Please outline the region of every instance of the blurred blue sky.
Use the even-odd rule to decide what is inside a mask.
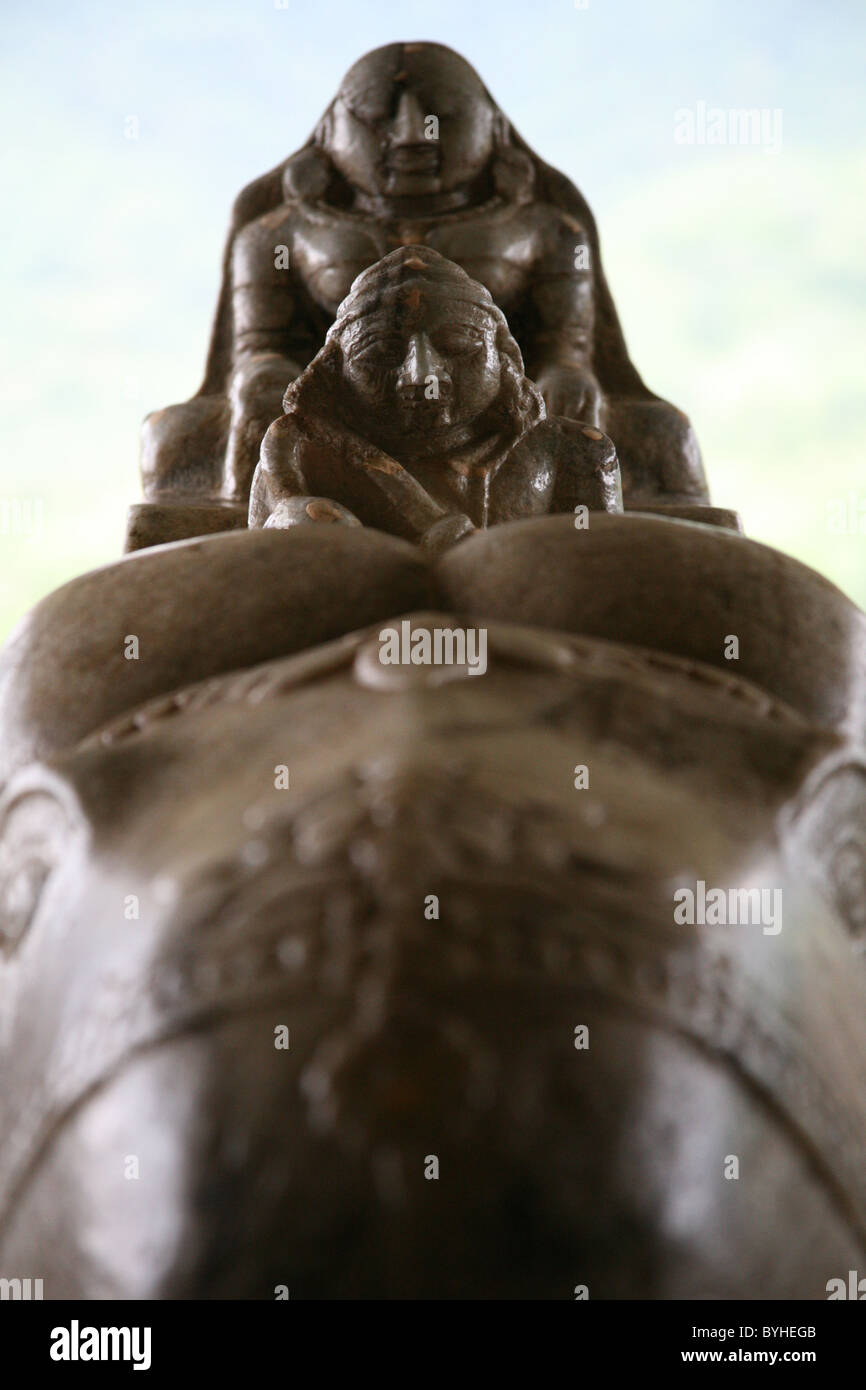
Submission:
[[[866,4],[741,0],[588,0],[512,0],[304,3],[300,0],[127,0],[123,3],[4,2],[1,101],[3,112],[3,345],[0,432],[0,635],[42,594],[70,576],[119,554],[126,505],[137,497],[137,433],[144,413],[192,394],[201,376],[229,207],[239,187],[302,144],[352,60],[383,42],[423,38],[446,42],[469,58],[531,146],[576,181],[597,214],[606,268],[634,360],[650,386],[688,410],[697,428],[716,501],[741,508],[749,532],[815,565],[866,606],[863,200],[866,155],[863,68]],[[782,149],[678,144],[674,113],[699,105],[781,111]],[[856,520],[841,533],[827,525],[834,501]]]

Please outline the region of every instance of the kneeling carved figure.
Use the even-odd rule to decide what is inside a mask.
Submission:
[[[436,252],[426,248],[398,249],[359,276],[338,312],[323,349],[285,394],[284,413],[268,430],[251,490],[250,526],[286,526],[315,520],[370,525],[437,550],[478,528],[525,516],[572,509],[622,510],[619,470],[612,444],[598,429],[563,419],[548,419],[541,394],[525,376],[520,352],[489,292]]]

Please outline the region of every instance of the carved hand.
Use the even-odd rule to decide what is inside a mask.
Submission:
[[[601,389],[597,380],[589,367],[556,364],[542,369],[535,382],[543,394],[549,415],[561,416],[598,427],[601,400]]]
[[[289,497],[279,501],[264,524],[264,528],[285,529],[296,525],[329,523],[359,528],[362,524],[351,511],[332,499],[316,497]]]

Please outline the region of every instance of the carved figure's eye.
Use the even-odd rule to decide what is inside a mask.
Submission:
[[[390,119],[391,113],[387,98],[387,89],[384,91],[380,88],[367,91],[354,92],[350,95],[343,94],[341,100],[345,108],[353,118],[368,127],[375,127]]]
[[[469,326],[464,327],[450,326],[440,330],[433,336],[433,344],[437,351],[452,356],[466,355],[476,351],[483,346],[483,336],[476,328]]]
[[[405,348],[402,342],[397,338],[377,337],[362,340],[356,351],[357,358],[365,365],[399,366],[403,359]]]

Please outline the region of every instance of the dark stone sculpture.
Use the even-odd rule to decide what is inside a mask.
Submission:
[[[566,420],[547,420],[540,392],[524,377],[521,357],[504,318],[485,289],[452,263],[425,247],[395,251],[359,276],[328,334],[325,347],[286,392],[283,415],[269,427],[251,492],[250,525],[274,527],[316,521],[371,525],[437,550],[475,529],[545,511],[622,510],[619,471],[613,446],[598,429]]]
[[[282,320],[271,344],[256,336],[278,298],[241,293],[233,324],[250,328],[240,359],[224,297],[204,396],[151,423],[151,499],[133,516],[132,555],[65,585],[33,609],[0,656],[0,1278],[40,1278],[49,1298],[819,1298],[866,1259],[866,616],[806,566],[738,534],[695,485],[658,516],[621,509],[617,449],[596,424],[644,418],[649,450],[638,463],[626,428],[611,427],[634,498],[665,495],[684,464],[671,414],[632,378],[597,260],[583,285],[596,317],[592,369],[571,359],[560,398],[536,355],[532,384],[503,309],[511,243],[493,236],[485,290],[477,277],[485,202],[558,238],[567,199],[448,50],[409,44],[362,59],[291,175],[305,191],[282,205],[283,167],[242,201],[234,253],[292,220],[306,258],[294,291],[311,324],[279,417],[239,413],[251,460],[267,425],[247,515],[238,473],[223,498],[216,438],[258,353],[287,362]],[[466,206],[467,245],[390,247],[376,241],[388,202],[436,198],[439,215]],[[409,139],[433,78],[449,137],[435,160]],[[570,315],[570,276],[556,290],[529,277],[546,313]]]
[[[863,1025],[866,620],[834,589],[795,561],[715,527],[596,512],[583,532],[565,515],[508,523],[466,539],[433,563],[408,543],[366,528],[261,529],[148,550],[68,584],[38,607],[2,659],[4,799],[0,813],[1,993],[6,1060],[0,1107],[0,1274],[39,1274],[49,1297],[292,1297],[571,1298],[579,1285],[593,1298],[824,1297],[827,1281],[861,1265],[866,1244],[866,1030]],[[412,629],[482,625],[489,635],[487,669],[381,664],[379,634],[406,614]],[[781,891],[783,927],[676,924],[673,887],[695,881]],[[723,658],[728,632],[741,636],[740,663]],[[574,763],[589,767],[589,787],[575,790]],[[139,660],[124,659],[128,634],[139,635]],[[725,1182],[725,1158],[734,1154],[741,1178]]]
[[[149,415],[143,433],[142,472],[147,506],[133,511],[129,547],[245,524],[250,484],[264,433],[280,410],[283,392],[321,348],[334,314],[358,273],[399,246],[427,245],[457,263],[489,289],[517,339],[530,377],[538,384],[551,413],[597,427],[611,437],[619,455],[626,508],[693,509],[709,502],[697,441],[685,415],[647,389],[630,361],[601,263],[597,232],[589,207],[574,186],[527,147],[467,62],[441,44],[392,44],[364,56],[348,74],[305,147],[244,189],[234,205],[223,279],[204,382],[192,401]],[[731,517],[708,515],[707,519],[733,525]]]

